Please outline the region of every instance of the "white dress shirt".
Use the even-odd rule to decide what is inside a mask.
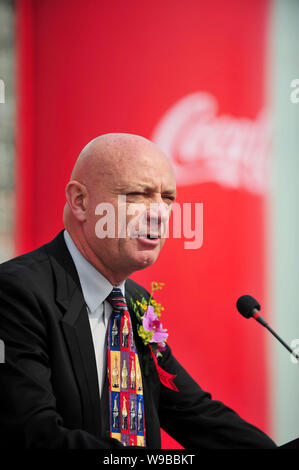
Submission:
[[[112,310],[110,303],[105,300],[112,290],[113,286],[92,264],[87,261],[78,249],[66,229],[64,235],[65,242],[76,267],[87,308],[94,348],[98,375],[99,389],[99,393],[101,394],[105,375],[107,343],[107,329]],[[124,282],[117,287],[121,289],[124,296],[125,294]]]

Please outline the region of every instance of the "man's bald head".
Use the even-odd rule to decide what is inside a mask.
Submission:
[[[66,188],[67,203],[64,212],[64,223],[80,251],[86,258],[110,280],[123,279],[132,272],[154,262],[164,242],[160,237],[155,246],[146,240],[146,236],[132,240],[132,238],[118,239],[116,235],[113,239],[98,239],[95,234],[95,227],[98,221],[96,209],[100,203],[110,204],[115,210],[115,219],[118,223],[119,196],[125,197],[126,205],[138,204],[146,207],[146,211],[153,202],[170,206],[175,196],[175,180],[173,171],[169,161],[165,155],[155,144],[140,136],[128,134],[113,133],[100,136],[94,139],[83,148],[76,162],[72,172],[71,179]]]
[[[97,137],[88,143],[82,150],[75,164],[71,175],[71,179],[88,182],[90,178],[94,178],[100,175],[109,174],[114,171],[121,171],[122,167],[130,165],[132,161],[137,159],[147,152],[156,158],[162,159],[170,165],[167,158],[154,143],[141,136],[131,134],[119,133],[109,133]]]

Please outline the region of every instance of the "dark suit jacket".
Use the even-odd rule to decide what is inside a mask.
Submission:
[[[118,442],[109,438],[109,412],[107,387],[100,400],[93,343],[87,313],[77,272],[61,232],[54,240],[34,251],[4,263],[0,267],[0,337],[5,343],[5,363],[0,365],[0,446],[7,448],[93,449],[122,447]],[[132,321],[143,377],[147,448],[160,448],[160,426],[186,448],[272,448],[276,445],[260,430],[244,421],[233,411],[218,401],[213,401],[209,393],[203,391],[174,358],[168,346],[159,365],[169,372],[177,375],[175,382],[180,392],[170,390],[161,384],[153,361],[149,356],[147,372],[144,364],[149,353],[137,334],[135,315],[131,312]],[[130,280],[126,280],[126,293],[128,304],[130,295],[136,298],[136,290],[147,297],[148,293],[140,286]]]

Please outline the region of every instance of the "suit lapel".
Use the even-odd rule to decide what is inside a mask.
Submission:
[[[54,240],[46,246],[50,259],[56,281],[56,301],[64,311],[64,313],[61,323],[76,378],[82,401],[83,415],[83,428],[95,435],[100,435],[101,431],[101,417],[99,391],[95,354],[93,344],[88,315],[77,272],[75,266],[64,242],[63,231]]]
[[[75,266],[64,241],[63,230],[53,241],[45,245],[53,270],[56,287],[56,301],[63,313],[61,325],[67,345],[82,401],[84,429],[93,434],[99,436],[106,437],[109,426],[108,404],[109,400],[107,391],[104,386],[101,402],[99,396],[99,389],[95,356],[92,337],[86,308],[78,275]],[[130,297],[137,298],[134,290],[132,281],[128,280],[126,284],[126,300],[129,308],[137,351],[139,355],[144,391],[144,403],[147,447],[160,448],[160,433],[159,422],[153,400],[153,390],[158,386],[154,379],[157,375],[153,361],[149,360],[149,374],[145,374],[144,354],[150,354],[137,333],[137,319],[131,308]]]

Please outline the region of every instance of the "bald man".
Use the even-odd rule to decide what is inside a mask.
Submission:
[[[0,265],[0,338],[5,342],[5,364],[0,365],[0,446],[7,448],[96,449],[114,449],[129,445],[125,433],[113,434],[111,399],[106,358],[110,347],[108,327],[114,308],[108,300],[116,289],[126,300],[134,337],[136,361],[140,366],[142,384],[145,437],[133,443],[150,448],[161,448],[160,431],[161,427],[187,448],[275,448],[273,441],[257,428],[246,422],[224,404],[211,399],[211,395],[200,388],[174,358],[168,345],[159,359],[159,365],[165,372],[176,376],[174,382],[177,390],[162,383],[159,376],[156,361],[138,335],[136,316],[131,308],[130,299],[137,300],[140,294],[149,300],[149,293],[128,278],[134,272],[152,265],[156,260],[165,240],[163,236],[172,204],[176,196],[175,180],[172,168],[166,156],[151,142],[139,136],[124,134],[107,134],[94,139],[83,149],[76,162],[69,182],[66,187],[66,203],[63,216],[64,228],[54,240],[34,251]],[[113,220],[106,220],[115,231],[110,237],[99,223],[103,207],[110,208]],[[126,419],[121,426],[128,430]],[[137,216],[132,207],[139,209]]]
[[[64,213],[64,224],[80,252],[95,268],[109,280],[112,285],[117,285],[129,277],[133,272],[147,267],[155,262],[166,238],[159,237],[148,239],[146,230],[143,237],[108,237],[101,239],[96,235],[95,228],[97,221],[96,208],[99,203],[104,202],[114,206],[116,225],[118,220],[119,201],[118,196],[126,196],[126,206],[123,211],[127,213],[127,208],[134,203],[149,209],[150,204],[158,209],[157,220],[157,233],[163,220],[158,207],[170,206],[176,195],[176,187],[174,174],[169,161],[166,157],[154,144],[139,136],[112,134],[108,134],[95,139],[84,148],[77,161],[66,189],[67,204]],[[131,214],[126,217],[128,224],[135,214]],[[118,233],[118,225],[114,232]]]

